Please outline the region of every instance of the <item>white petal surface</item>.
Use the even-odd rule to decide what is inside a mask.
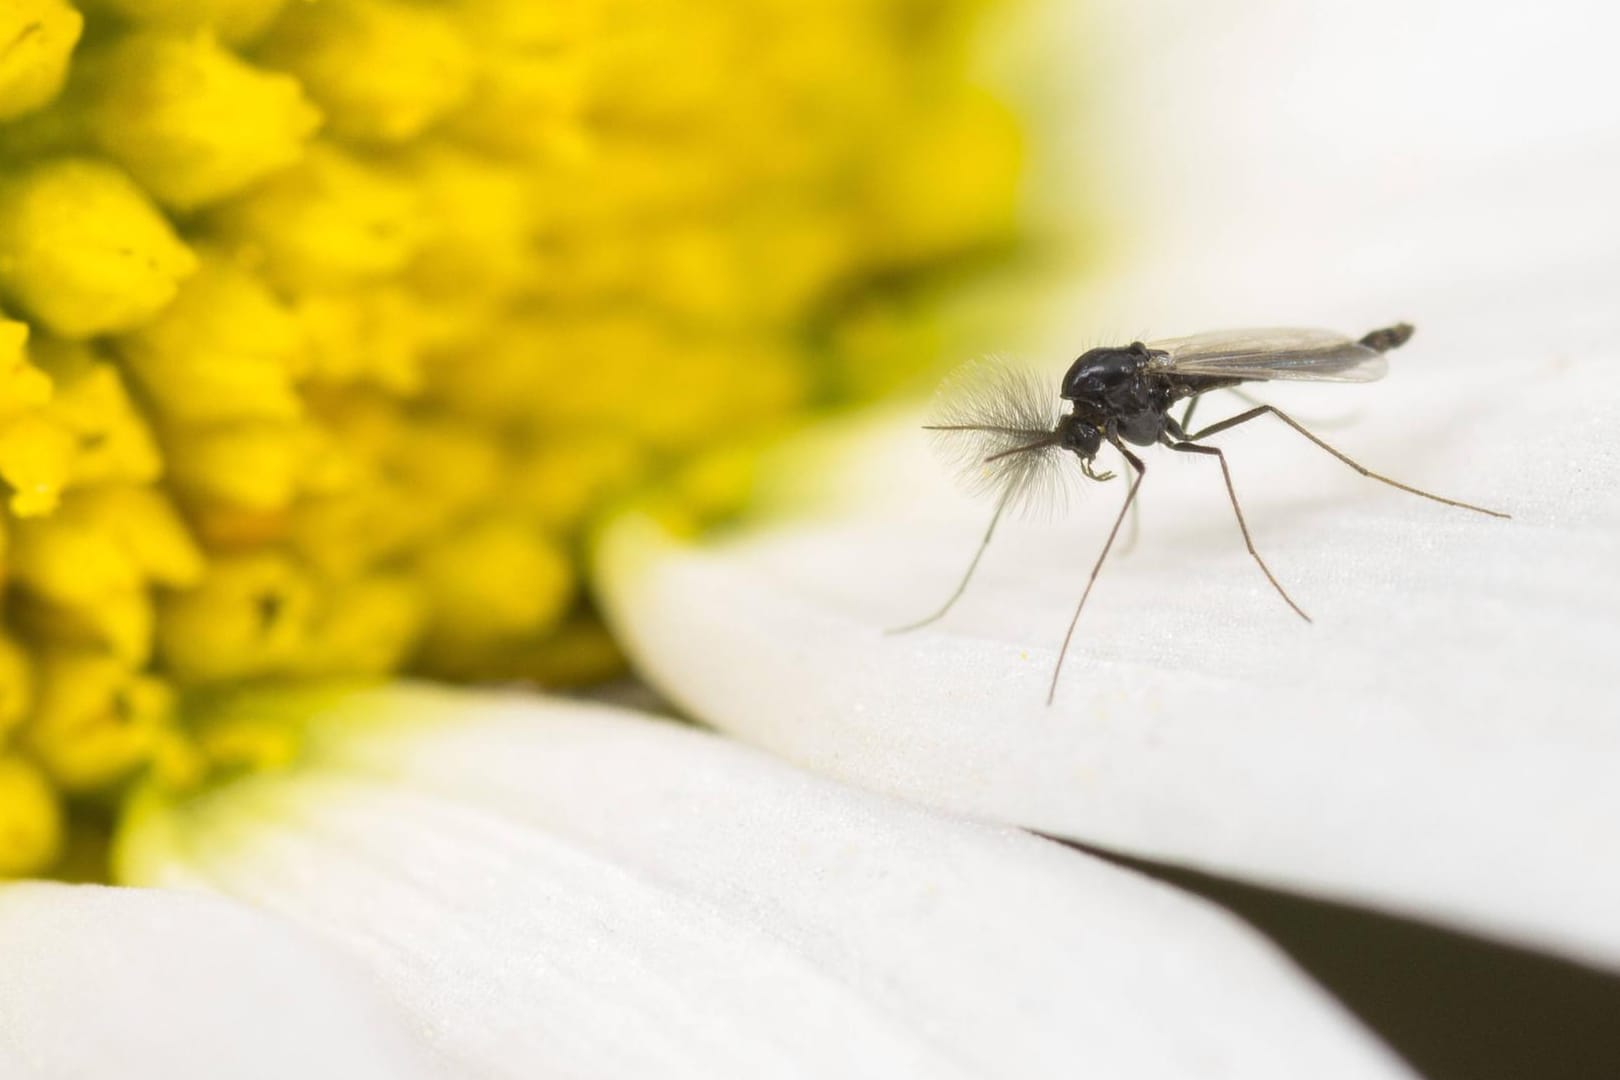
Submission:
[[[308,764],[293,775],[244,781],[199,804],[147,817],[126,845],[125,864],[148,881],[225,891],[310,926],[353,952],[379,975],[463,1076],[1271,1076],[1384,1075],[1403,1071],[1258,937],[1217,909],[1134,875],[1015,831],[965,824],[826,781],[709,735],[601,707],[423,690],[371,693],[330,709]]]
[[[158,890],[22,883],[0,886],[0,1075],[11,1080],[118,1077],[205,1080],[334,1076],[399,1080],[439,1075],[419,1042],[358,965],[287,924],[222,899]]]
[[[1215,463],[1149,449],[1141,545],[1108,566],[1079,628],[1054,708],[1042,704],[1059,641],[1123,489],[1096,485],[1068,526],[1004,522],[972,588],[946,621],[902,637],[882,633],[935,610],[961,575],[990,511],[951,492],[909,417],[814,463],[817,488],[857,493],[845,510],[692,549],[631,518],[607,537],[600,578],[613,618],[647,676],[695,716],[816,770],[930,803],[1143,854],[1399,909],[1620,966],[1620,656],[1620,213],[1620,130],[1613,122],[1612,9],[1561,0],[1521,14],[1381,1],[1358,5],[1110,5],[1138,38],[1101,31],[1117,61],[1106,73],[1119,131],[1084,158],[1145,203],[1129,269],[1070,297],[1049,360],[1058,366],[1089,345],[1243,325],[1316,325],[1357,332],[1405,318],[1419,326],[1383,384],[1262,392],[1307,417],[1353,419],[1320,432],[1371,466],[1423,487],[1514,513],[1508,523],[1434,505],[1362,480],[1270,419],[1222,436],[1257,545],[1316,625],[1304,625],[1275,597],[1242,548]],[[1200,410],[1211,421],[1243,407],[1213,399]],[[1503,79],[1508,69],[1551,72],[1546,80]]]
[[[1546,393],[1473,414],[1485,429],[1428,460],[1494,464],[1469,491],[1516,508],[1515,522],[1474,521],[1318,476],[1321,494],[1280,491],[1257,471],[1244,493],[1271,564],[1318,620],[1305,627],[1269,592],[1224,517],[1218,478],[1190,468],[1161,468],[1140,551],[1110,568],[1072,648],[1054,707],[1045,706],[1047,679],[1098,533],[1014,524],[988,558],[977,586],[943,623],[899,637],[883,633],[940,603],[983,524],[923,509],[871,519],[825,519],[699,550],[678,545],[645,521],[626,520],[606,547],[611,610],[646,675],[698,717],[820,771],[952,809],[1127,850],[1405,910],[1620,963],[1620,865],[1602,854],[1620,849],[1620,748],[1614,651],[1619,635],[1611,452],[1591,444],[1583,472],[1493,446],[1489,433],[1516,416],[1556,417],[1563,403]],[[1373,460],[1419,460],[1399,430],[1367,441]],[[1617,400],[1602,381],[1572,379],[1590,402]],[[1258,436],[1242,460],[1265,462]]]

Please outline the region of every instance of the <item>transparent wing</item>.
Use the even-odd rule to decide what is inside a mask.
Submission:
[[[1006,500],[1006,507],[1017,512],[1043,514],[1063,511],[1073,493],[1076,470],[1069,468],[1053,438],[1062,407],[1051,380],[1001,358],[987,358],[964,365],[942,383],[927,424],[937,450],[954,470],[963,488],[976,495],[993,495]]]
[[[1147,343],[1149,349],[1168,354],[1151,362],[1158,371],[1250,380],[1292,380],[1338,382],[1369,382],[1383,377],[1387,370],[1386,355],[1338,332],[1297,327],[1219,331]]]

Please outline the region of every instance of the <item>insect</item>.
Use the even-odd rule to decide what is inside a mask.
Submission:
[[[1432,501],[1499,518],[1508,514],[1433,494],[1376,473],[1328,444],[1278,408],[1263,404],[1196,431],[1189,430],[1193,413],[1204,393],[1263,381],[1370,382],[1387,373],[1387,352],[1408,342],[1415,328],[1401,322],[1354,339],[1332,331],[1313,329],[1255,329],[1211,332],[1187,337],[1092,349],[1077,357],[1063,378],[1057,401],[1035,377],[1011,368],[988,365],[970,366],[942,391],[943,415],[928,427],[956,457],[970,486],[998,496],[990,522],[960,583],[938,611],[893,633],[917,629],[943,617],[964,593],[1004,513],[1012,507],[1040,503],[1050,487],[1062,479],[1059,472],[1065,452],[1074,454],[1084,478],[1109,481],[1115,473],[1097,470],[1095,460],[1105,443],[1120,454],[1131,473],[1128,490],[1071,618],[1052,676],[1046,703],[1052,704],[1064,659],[1085,604],[1145,477],[1145,464],[1129,446],[1163,445],[1177,452],[1216,458],[1245,546],[1271,586],[1300,618],[1312,621],[1277,580],[1254,545],[1237,496],[1225,453],[1205,439],[1269,414],[1362,475]],[[1178,421],[1170,411],[1182,401],[1187,403]]]

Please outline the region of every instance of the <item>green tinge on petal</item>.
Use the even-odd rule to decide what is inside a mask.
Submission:
[[[309,725],[312,717],[354,728],[404,722],[411,712],[396,697],[366,694],[376,684],[357,678],[246,686],[193,696],[185,707],[191,752],[175,762],[162,761],[126,799],[111,853],[111,878],[125,884],[149,883],[157,878],[157,868],[199,857],[198,843],[228,849],[237,835],[252,835],[258,804],[256,798],[243,798],[244,791],[263,780],[259,795],[276,793],[276,775],[313,767],[323,745]],[[193,829],[195,823],[206,823],[206,829]]]

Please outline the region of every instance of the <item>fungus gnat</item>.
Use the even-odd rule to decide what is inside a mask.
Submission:
[[[1062,455],[1073,453],[1085,478],[1106,482],[1115,474],[1095,469],[1095,459],[1105,443],[1115,448],[1131,471],[1129,488],[1076,607],[1053,670],[1047,703],[1053,701],[1063,661],[1088,597],[1146,474],[1144,463],[1128,446],[1164,445],[1177,452],[1210,456],[1217,459],[1246,548],[1272,587],[1301,619],[1311,620],[1276,579],[1252,543],[1223,450],[1201,441],[1269,413],[1361,475],[1432,501],[1504,519],[1510,515],[1426,492],[1372,471],[1323,441],[1281,410],[1263,404],[1196,431],[1188,431],[1194,408],[1206,392],[1262,381],[1368,382],[1381,378],[1387,370],[1386,352],[1407,342],[1414,328],[1403,322],[1353,339],[1334,332],[1314,329],[1258,329],[1211,332],[1187,337],[1088,350],[1071,364],[1055,400],[1039,379],[1019,370],[993,364],[970,365],[941,390],[942,416],[928,427],[959,462],[968,487],[997,497],[991,520],[959,584],[938,612],[894,632],[916,629],[942,618],[963,594],[1003,514],[1011,507],[1040,504],[1062,479]],[[1188,402],[1179,420],[1169,415],[1173,405]]]

